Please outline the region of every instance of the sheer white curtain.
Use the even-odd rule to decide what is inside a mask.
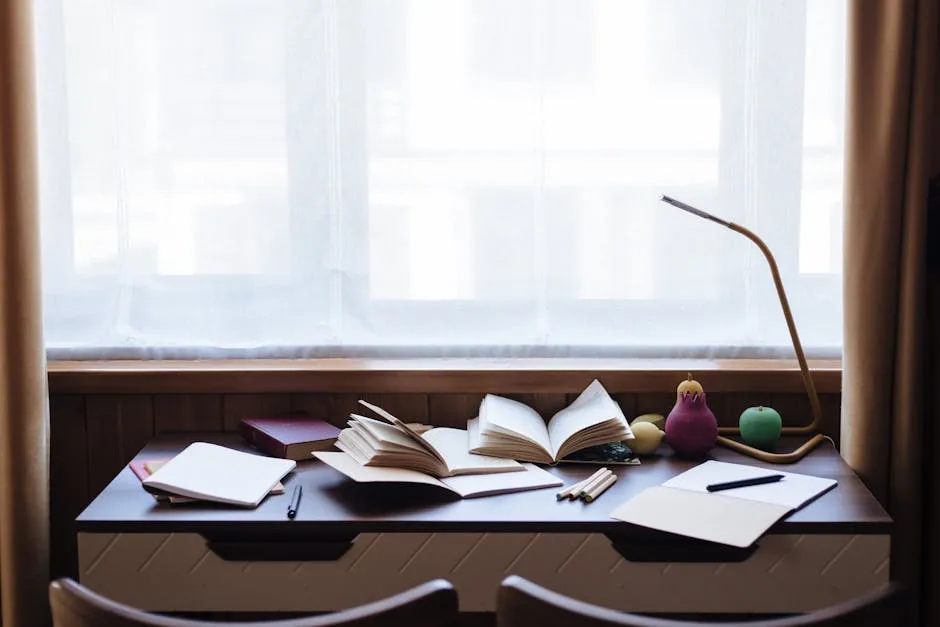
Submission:
[[[37,17],[46,335],[52,357],[664,355],[790,355],[789,341],[765,262],[747,239],[658,202],[663,192],[749,227],[764,237],[778,257],[804,344],[814,355],[839,354],[841,337],[841,211],[845,9],[843,0],[37,0]]]

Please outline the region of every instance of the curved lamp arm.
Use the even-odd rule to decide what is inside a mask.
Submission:
[[[762,239],[748,229],[677,200],[663,194],[661,200],[687,212],[719,224],[743,235],[752,241],[762,252],[769,265],[781,306],[800,368],[803,381],[809,398],[812,415],[812,423],[799,427],[785,427],[782,431],[786,434],[813,434],[812,438],[791,453],[770,453],[719,435],[718,443],[750,456],[772,463],[791,463],[800,459],[825,439],[819,432],[821,423],[821,409],[816,389],[801,344],[776,261],[769,248]],[[739,434],[740,430],[736,428],[720,428],[718,433]]]

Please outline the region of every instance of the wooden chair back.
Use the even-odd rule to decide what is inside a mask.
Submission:
[[[501,583],[497,600],[497,627],[676,627],[690,627],[712,625],[716,623],[664,619],[625,613],[579,601],[549,590],[518,576],[510,576]],[[901,588],[891,583],[848,602],[810,613],[768,620],[721,623],[739,627],[902,627],[911,625],[907,612],[907,599]]]
[[[239,622],[221,622],[196,620],[160,615],[143,611],[110,600],[67,578],[51,582],[49,594],[54,627],[217,627],[228,625],[245,627],[456,627],[458,618],[457,592],[448,581],[441,579],[433,580],[393,596],[357,607],[317,616],[269,621]]]

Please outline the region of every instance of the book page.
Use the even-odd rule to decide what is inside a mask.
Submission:
[[[426,440],[422,438],[420,434],[411,427],[399,419],[380,407],[360,399],[359,403],[373,411],[384,418],[421,445],[427,451],[443,464],[445,463],[443,456],[436,449],[433,445]]]
[[[393,425],[355,414],[351,414],[350,426],[356,430],[364,429],[371,437],[370,445],[377,450],[411,450],[424,454],[428,454],[425,448],[418,442],[407,434]],[[352,423],[357,423],[359,427],[352,427]]]
[[[248,453],[205,442],[194,442],[142,481],[144,485],[187,497],[249,507],[255,507],[276,486],[284,476],[296,467],[295,461]]]
[[[547,428],[550,439],[552,457],[556,458],[559,450],[565,442],[579,432],[609,420],[622,420],[631,436],[624,414],[618,404],[611,398],[606,390],[598,380],[594,380],[569,406],[557,412],[549,422]]]
[[[522,470],[522,465],[514,460],[469,453],[469,435],[466,430],[438,427],[427,431],[422,437],[431,442],[444,458],[450,475],[473,473],[480,473],[509,472]]]
[[[522,437],[544,450],[547,454],[551,455],[551,444],[547,428],[543,419],[534,409],[522,403],[498,395],[487,394],[482,403],[479,417],[481,434],[492,428],[507,431]]]
[[[468,498],[562,486],[563,482],[552,474],[532,464],[522,464],[522,471],[491,474],[479,474],[465,475],[445,478],[440,481],[464,498]],[[550,495],[553,500],[555,495]]]
[[[656,485],[641,492],[615,509],[610,517],[640,526],[708,541],[744,548],[750,546],[775,523],[789,513],[790,508],[783,505],[725,497],[717,493],[704,493]]]
[[[439,487],[455,492],[454,490],[432,476],[412,470],[391,467],[371,466],[365,466],[361,465],[347,453],[339,452],[314,452],[314,456],[349,478],[357,482],[369,483],[374,482],[398,482],[424,484]]]
[[[778,474],[784,475],[783,480],[773,483],[731,489],[719,492],[723,496],[739,499],[745,499],[787,506],[792,510],[798,509],[837,484],[837,480],[784,472],[774,469],[709,460],[665,482],[663,486],[706,493],[706,486],[710,484]]]

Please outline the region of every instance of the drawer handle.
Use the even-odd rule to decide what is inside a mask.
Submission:
[[[224,561],[288,561],[292,562],[303,561],[337,561],[351,548],[355,536],[343,538],[307,539],[291,539],[281,540],[259,539],[206,538],[206,547]]]
[[[745,548],[734,547],[692,538],[687,538],[670,534],[662,536],[620,536],[608,534],[612,546],[625,560],[633,562],[682,563],[699,563],[706,562],[729,563],[746,561],[760,547],[757,543]]]

